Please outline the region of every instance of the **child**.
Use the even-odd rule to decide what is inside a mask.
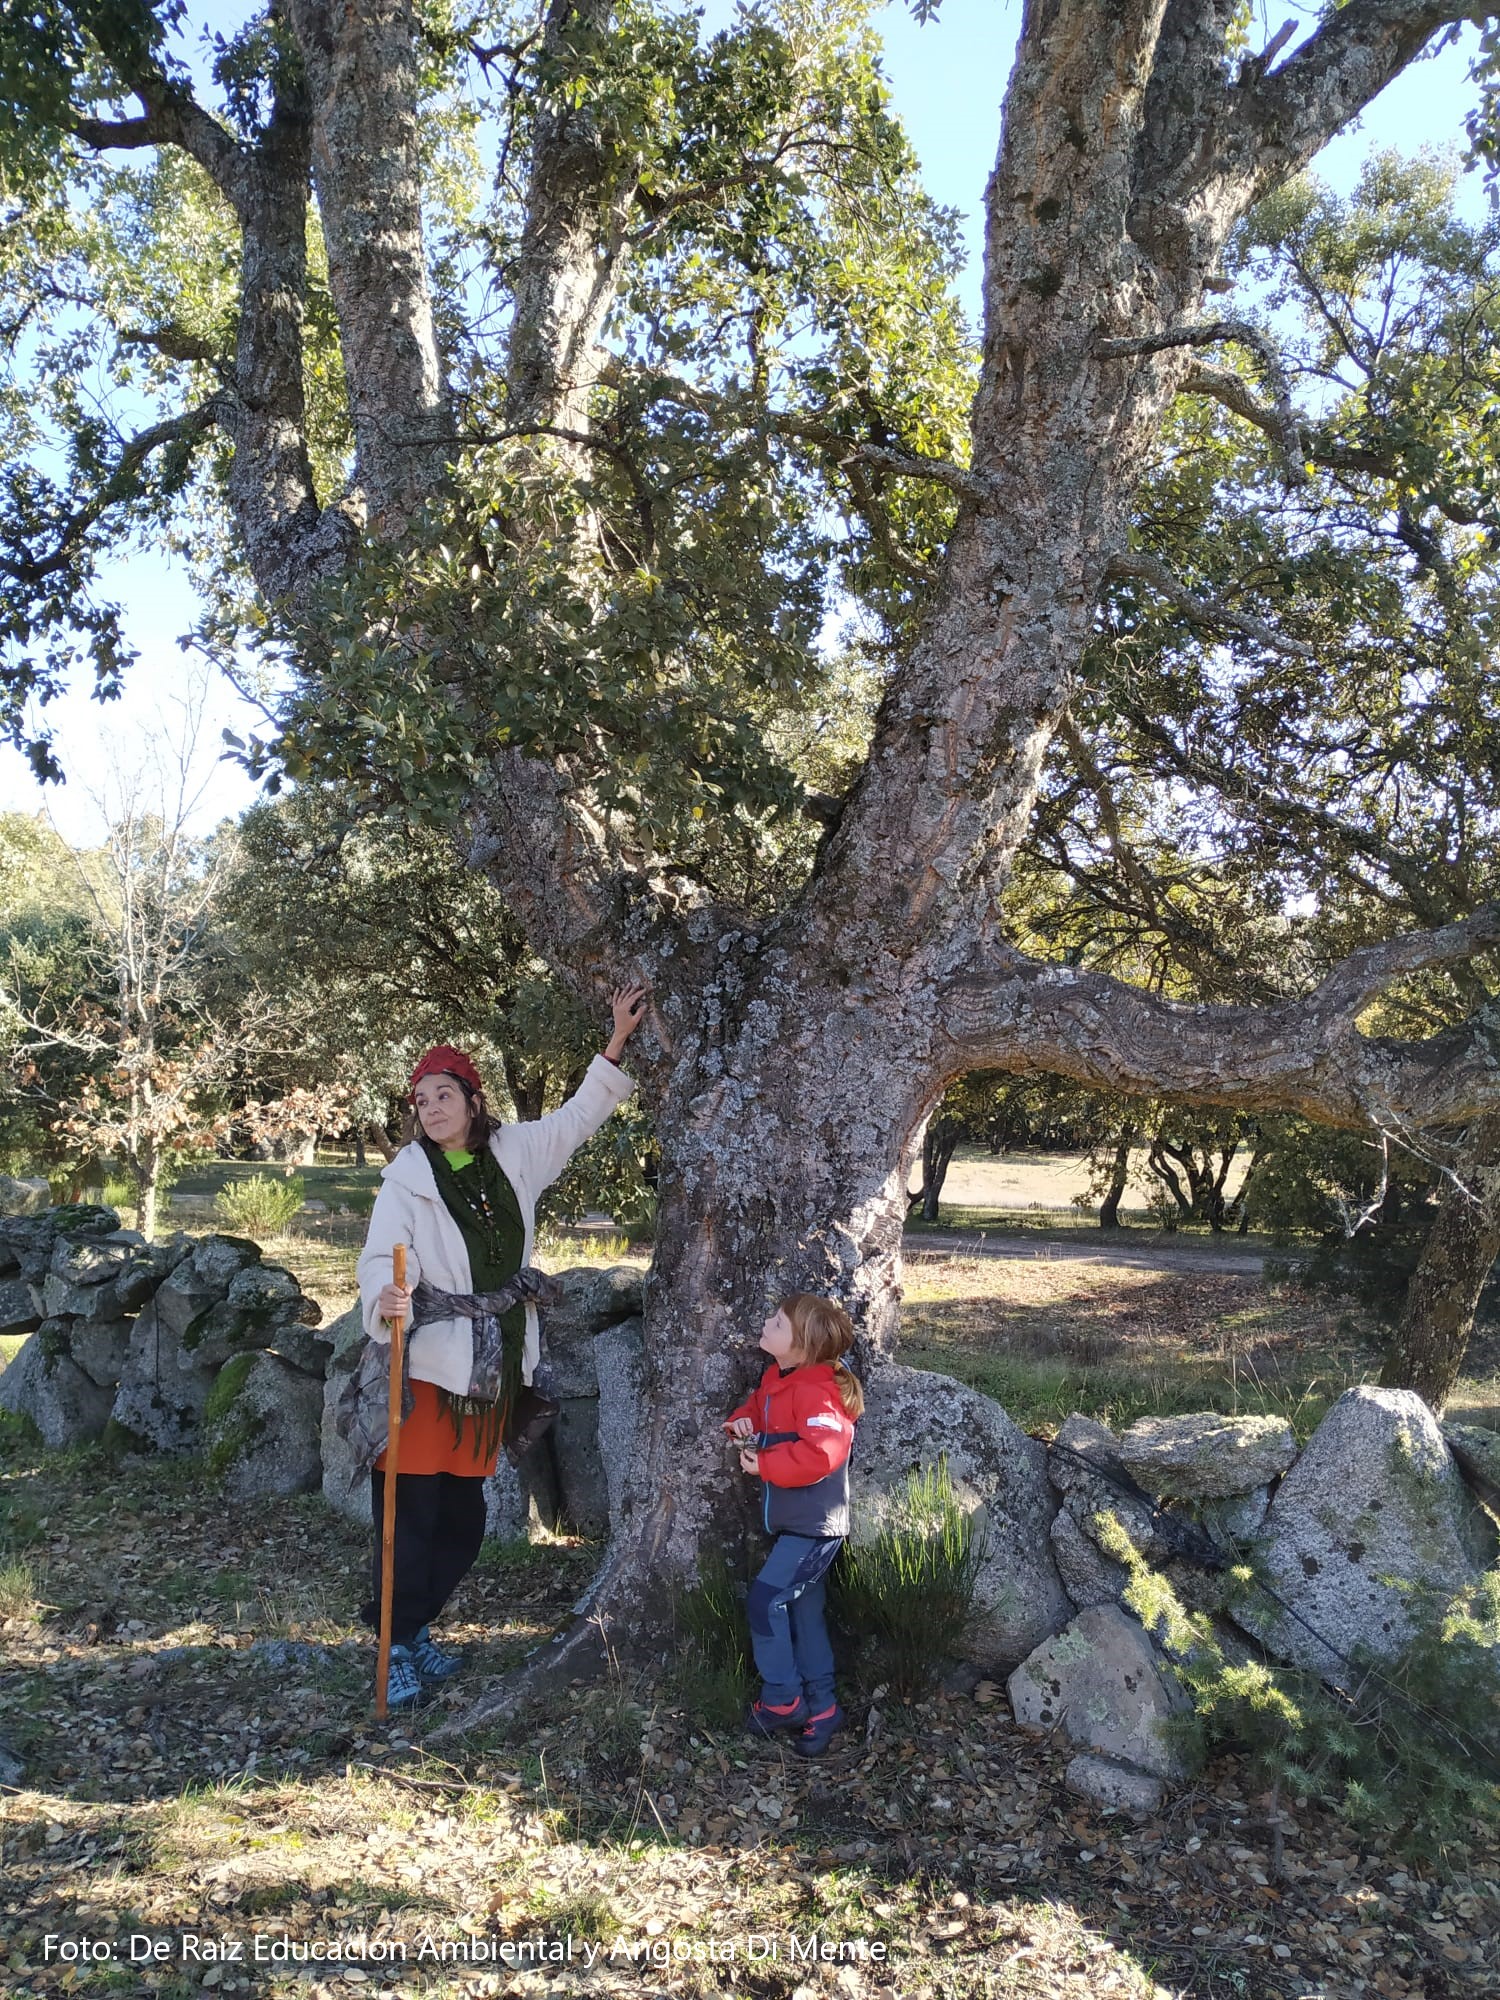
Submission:
[[[753,1654],[764,1685],[746,1720],[750,1734],[768,1738],[789,1732],[793,1748],[806,1757],[820,1756],[845,1718],[834,1696],[833,1658],[824,1620],[826,1573],[849,1530],[847,1462],[864,1400],[860,1384],[841,1359],[853,1343],[853,1327],[845,1310],[827,1298],[793,1292],[765,1322],[759,1345],[772,1359],[756,1391],[725,1420],[725,1431],[742,1442],[740,1466],[764,1481],[764,1525],[776,1538],[769,1558],[749,1589],[748,1608]]]

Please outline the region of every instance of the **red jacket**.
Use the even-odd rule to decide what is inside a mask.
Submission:
[[[750,1419],[755,1436],[745,1441],[758,1447],[760,1474],[765,1484],[765,1519],[768,1530],[824,1538],[849,1534],[847,1467],[855,1426],[843,1405],[831,1363],[806,1363],[785,1372],[773,1361],[752,1394],[725,1419],[726,1431],[738,1418]]]

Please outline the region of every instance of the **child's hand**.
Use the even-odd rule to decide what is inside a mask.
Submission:
[[[739,1458],[741,1469],[748,1474],[758,1474],[759,1466],[759,1453],[757,1448],[753,1446],[746,1446],[740,1451]]]
[[[754,1427],[751,1419],[744,1417],[738,1417],[729,1422],[725,1427],[731,1437],[742,1438],[753,1435]]]

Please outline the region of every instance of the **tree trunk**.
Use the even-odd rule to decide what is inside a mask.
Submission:
[[[398,1148],[391,1140],[383,1126],[377,1121],[369,1121],[364,1129],[365,1134],[387,1164],[393,1159]]]
[[[588,1604],[588,1616],[563,1646],[537,1660],[538,1678],[592,1664],[601,1635],[619,1656],[656,1654],[670,1590],[693,1579],[701,1550],[741,1543],[747,1526],[743,1476],[727,1464],[718,1423],[762,1372],[757,1343],[764,1316],[788,1291],[805,1290],[836,1296],[849,1306],[859,1332],[850,1364],[865,1377],[891,1355],[896,1338],[907,1191],[924,1105],[913,1101],[913,1065],[898,1058],[912,1031],[901,1019],[869,1020],[836,985],[818,991],[728,951],[716,967],[714,1031],[673,1032],[677,1060],[656,1111],[662,1158],[654,1256],[647,1297],[648,1336],[639,1431],[622,1472],[626,1506]],[[467,1729],[513,1696],[487,1696],[458,1726]]]
[[[147,1146],[138,1156],[135,1168],[135,1177],[137,1185],[137,1225],[139,1232],[149,1242],[156,1240],[161,1163],[155,1148]]]
[[[1131,1125],[1123,1134],[1116,1149],[1110,1183],[1099,1210],[1099,1226],[1104,1230],[1113,1230],[1119,1227],[1119,1208],[1128,1182],[1131,1151],[1135,1136],[1135,1128]]]
[[[959,1139],[959,1131],[955,1120],[935,1119],[929,1125],[922,1143],[923,1180],[918,1199],[920,1219],[926,1222],[938,1222],[941,1191]]]
[[[1447,1185],[1409,1286],[1400,1322],[1388,1346],[1380,1378],[1382,1386],[1411,1389],[1441,1413],[1461,1371],[1480,1296],[1500,1248],[1500,1117],[1481,1120],[1457,1176],[1462,1186]]]
[[[1157,1141],[1149,1150],[1147,1164],[1149,1170],[1170,1194],[1174,1207],[1172,1211],[1164,1211],[1165,1226],[1170,1231],[1176,1231],[1179,1217],[1191,1220],[1193,1211],[1192,1201],[1186,1193],[1161,1144]]]

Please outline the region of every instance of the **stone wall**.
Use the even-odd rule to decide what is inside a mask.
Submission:
[[[1337,1682],[1355,1652],[1394,1657],[1411,1633],[1413,1604],[1447,1602],[1496,1561],[1500,1432],[1442,1423],[1409,1391],[1349,1389],[1302,1448],[1284,1421],[1207,1413],[1139,1421],[1118,1435],[1078,1414],[1048,1444],[1022,1433],[995,1401],[945,1378],[886,1362],[871,1373],[850,1476],[856,1539],[876,1533],[911,1470],[944,1461],[958,1502],[973,1516],[986,1546],[967,1649],[977,1666],[1009,1673],[1013,1706],[1022,1724],[1063,1733],[1078,1750],[1068,1773],[1078,1789],[1113,1804],[1148,1807],[1182,1766],[1168,1725],[1183,1704],[1170,1664],[1122,1602],[1128,1572],[1106,1544],[1120,1531],[1190,1607],[1214,1616],[1226,1648],[1288,1661]],[[291,1273],[264,1263],[255,1243],[222,1234],[148,1245],[106,1209],[79,1207],[0,1217],[0,1331],[32,1335],[0,1379],[0,1406],[27,1414],[54,1447],[112,1434],[137,1449],[204,1456],[232,1499],[320,1489],[351,1520],[368,1523],[368,1491],[332,1428],[332,1410],[363,1337],[358,1307],[327,1328]],[[642,1275],[623,1268],[560,1273],[563,1299],[545,1314],[539,1387],[562,1406],[556,1427],[515,1469],[504,1457],[488,1489],[490,1532],[523,1536],[532,1522],[602,1538],[621,1529],[645,1495],[640,1471],[645,1387]],[[1236,1604],[1223,1587],[1229,1563],[1250,1562],[1264,1586]],[[760,1360],[748,1346],[725,1365],[750,1385]]]
[[[1120,1532],[1189,1607],[1212,1616],[1227,1657],[1267,1656],[1347,1686],[1357,1658],[1393,1659],[1411,1637],[1417,1607],[1444,1607],[1495,1562],[1500,1545],[1491,1511],[1500,1499],[1500,1433],[1443,1424],[1413,1393],[1362,1386],[1345,1391],[1301,1450],[1289,1426],[1275,1419],[1204,1414],[1141,1420],[1117,1436],[1087,1417],[1072,1415],[1049,1448],[1049,1477],[1061,1503],[1048,1531],[1059,1573],[1076,1615],[1039,1647],[1010,1676],[1011,1703],[1023,1726],[1061,1732],[1078,1750],[1067,1775],[1077,1791],[1109,1803],[1150,1810],[1184,1766],[1170,1723],[1184,1705],[1170,1663],[1121,1603],[1128,1572],[1106,1545]],[[1257,1581],[1232,1595],[1225,1581],[1230,1563],[1249,1565]]]
[[[264,1263],[258,1244],[223,1234],[148,1243],[107,1208],[81,1205],[0,1217],[0,1332],[31,1334],[0,1378],[0,1407],[30,1418],[50,1446],[61,1447],[109,1436],[125,1448],[176,1455],[203,1454],[231,1499],[312,1490],[321,1480],[319,1434],[329,1338],[317,1330],[322,1313],[290,1272]]]

